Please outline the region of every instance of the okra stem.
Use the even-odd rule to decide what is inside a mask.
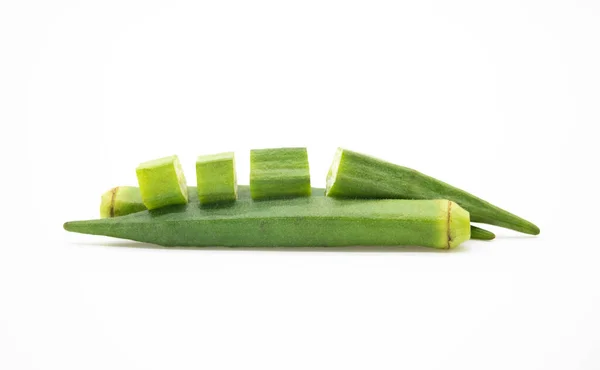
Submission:
[[[113,188],[103,194],[101,198],[100,215],[101,218],[106,218],[122,216],[132,213],[140,212],[147,209],[143,203],[140,190],[138,187],[128,186],[119,186],[114,188]]]

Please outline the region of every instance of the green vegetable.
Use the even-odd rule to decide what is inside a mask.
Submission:
[[[150,161],[140,164],[136,170],[136,172],[143,202],[146,207],[151,210],[171,205],[180,204],[184,204],[188,202],[188,195],[186,182],[181,165],[177,156],[171,156]]]
[[[277,149],[263,149],[251,150],[250,155],[250,190],[252,199],[258,200],[280,198],[303,196],[310,196],[311,193],[308,157],[306,148],[279,148]]]
[[[537,235],[540,231],[536,225],[455,187],[411,169],[397,165],[362,154],[340,148],[337,152],[327,177],[326,195],[333,197],[358,198],[372,198],[429,199],[449,199],[461,205],[470,213],[472,221],[490,224],[507,228],[529,234]]]
[[[237,199],[237,185],[235,169],[234,153],[232,152],[201,156],[197,158],[196,164],[197,190],[198,198],[201,204],[209,204],[223,202],[233,201]]]
[[[471,239],[476,240],[492,240],[495,238],[495,234],[487,230],[471,225]]]
[[[141,196],[138,188],[134,187],[121,186],[110,190],[102,196],[102,201],[101,208],[106,210],[102,218],[120,216],[141,211],[146,209],[141,200]],[[492,232],[479,228],[475,226],[471,226],[471,239],[480,240],[491,240],[496,237]],[[242,200],[246,200],[250,199],[250,190],[248,185],[238,185],[238,199]],[[197,192],[195,187],[188,187],[190,203],[198,203]],[[312,196],[324,196],[325,189],[321,188],[312,188]],[[113,203],[114,198],[110,195],[114,192],[122,195],[119,201]],[[121,193],[121,188],[128,189]]]
[[[120,217],[96,220],[66,222],[64,228],[68,231],[121,238],[167,246],[198,246],[260,247],[345,246],[363,245],[368,246],[415,245],[446,249],[455,247],[470,237],[469,213],[453,202],[444,200],[341,200],[325,197],[305,197],[301,198],[262,201],[242,200],[227,204],[201,207],[197,204],[191,204],[167,207],[151,211],[144,211]]]
[[[138,187],[126,186],[120,186],[109,190],[102,195],[101,202],[101,218],[107,218],[121,216],[142,211],[147,209],[143,203],[140,191]],[[237,190],[238,199],[250,199],[250,189],[248,185],[238,185]],[[197,187],[192,186],[188,186],[188,197],[189,203],[199,203]],[[321,188],[311,188],[312,195],[317,196],[324,196],[325,189]]]
[[[126,186],[120,186],[112,189],[103,194],[101,199],[100,214],[100,218],[105,218],[123,216],[128,214],[142,211],[147,209],[143,203],[140,191],[138,187]]]

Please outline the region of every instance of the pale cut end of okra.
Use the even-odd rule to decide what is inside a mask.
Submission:
[[[180,204],[186,204],[188,201],[188,191],[185,177],[178,157],[174,155],[150,161],[140,164],[136,170],[141,195],[144,205],[150,210],[160,208],[166,206]]]
[[[448,200],[448,217],[447,221],[448,239],[448,248],[451,249],[470,239],[471,237],[470,216],[469,212],[464,209],[454,202]]]
[[[334,187],[339,168],[343,153],[343,149],[339,147],[336,151],[335,155],[327,175],[326,182],[326,188],[325,192],[326,196],[335,195],[329,193]]]
[[[197,158],[196,165],[197,189],[198,197],[201,204],[210,204],[214,203],[235,201],[237,198],[237,183],[235,167],[234,152],[226,152],[217,154],[200,156]]]
[[[101,198],[100,213],[100,218],[108,218],[113,217],[114,212],[113,205],[113,201],[116,191],[119,187],[115,187],[108,191],[103,194]]]
[[[256,200],[265,199],[297,197],[310,196],[311,192],[309,167],[307,149],[305,148],[278,148],[274,149],[257,149],[251,150],[250,157],[250,191],[252,199]]]
[[[103,194],[101,198],[100,215],[101,218],[108,218],[121,216],[146,210],[146,208],[143,203],[140,193],[139,188],[130,186],[120,186],[111,189]]]

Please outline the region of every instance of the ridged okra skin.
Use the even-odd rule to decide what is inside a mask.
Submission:
[[[177,156],[170,156],[142,163],[138,167],[136,171],[142,199],[145,206],[150,210],[172,205],[188,203],[188,193],[186,180],[181,165]]]
[[[235,201],[237,198],[237,181],[236,177],[234,153],[231,152],[200,156],[196,160],[197,193],[200,204],[209,204]]]
[[[470,237],[469,213],[455,203],[445,200],[341,200],[325,197],[305,197],[257,202],[250,200],[239,200],[233,203],[209,207],[193,204],[167,207],[151,211],[144,211],[120,217],[96,220],[66,222],[64,228],[68,231],[97,235],[102,235],[168,246],[196,247],[207,246],[246,247],[308,247],[413,245],[445,249],[454,248]]]
[[[307,148],[276,148],[274,149],[255,149],[250,151],[250,191],[252,199],[258,200],[309,196],[311,195],[310,177]]]
[[[540,231],[536,225],[471,194],[434,178],[413,170],[366,155],[340,148],[337,152],[327,177],[326,195],[333,197],[358,198],[393,199],[434,199],[439,198],[452,200],[470,212],[472,222],[479,222],[503,227],[529,234],[537,235]]]
[[[106,210],[103,214],[102,218],[121,216],[141,211],[146,209],[141,200],[141,196],[137,187],[122,186],[114,189],[127,188],[127,191],[123,192],[123,196],[119,202],[113,203],[114,198],[105,195],[113,193],[112,189],[103,195],[101,204],[101,208]],[[480,240],[491,240],[495,238],[495,234],[484,229],[479,228],[475,226],[471,226],[471,239]],[[248,185],[238,185],[238,200],[246,200],[250,199],[250,189]],[[193,204],[199,202],[196,187],[188,187],[189,197],[189,202]],[[322,188],[311,188],[312,196],[325,196],[325,189]],[[119,191],[117,194],[121,194]]]

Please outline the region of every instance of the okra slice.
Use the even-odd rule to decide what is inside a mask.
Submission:
[[[264,199],[298,197],[311,195],[310,177],[308,160],[308,156],[306,148],[278,148],[274,149],[259,149],[251,150],[250,155],[250,191],[252,199],[257,200]]]
[[[179,160],[177,156],[170,156],[146,162],[139,165],[136,171],[142,199],[145,206],[150,210],[177,204],[186,204],[188,201],[188,194],[186,180]]]
[[[217,154],[200,156],[197,158],[196,165],[197,189],[198,198],[201,204],[208,204],[233,201],[237,200],[237,183],[235,169],[234,152],[226,152]]]

